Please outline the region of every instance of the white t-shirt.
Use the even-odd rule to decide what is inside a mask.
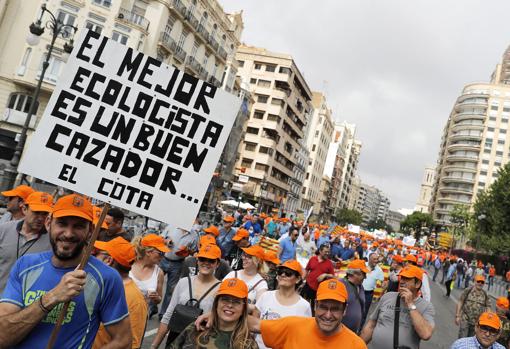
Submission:
[[[232,271],[225,276],[223,280],[230,278],[234,278],[236,277],[244,281],[247,284],[248,290],[251,290],[248,295],[248,300],[250,304],[255,304],[255,300],[260,297],[263,292],[268,290],[268,286],[266,281],[258,273],[252,278],[248,281],[245,277],[244,271],[237,271],[237,277],[235,271]],[[257,284],[254,288],[253,286]]]
[[[298,301],[292,305],[288,306],[279,303],[276,296],[276,291],[269,291],[262,294],[262,295],[255,305],[261,314],[261,319],[266,320],[273,320],[289,316],[297,316],[310,317],[312,316],[310,304],[300,296]],[[256,340],[260,349],[269,348],[264,345],[261,335],[257,335]]]

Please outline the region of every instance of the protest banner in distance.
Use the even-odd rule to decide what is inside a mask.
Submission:
[[[37,128],[25,152],[19,168],[21,172],[131,211],[187,230],[191,227],[199,209],[241,103],[238,98],[208,83],[89,30],[82,29],[82,33],[60,78]]]

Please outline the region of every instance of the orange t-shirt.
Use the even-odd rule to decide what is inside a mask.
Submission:
[[[495,276],[495,273],[496,271],[494,267],[490,267],[492,268],[489,268],[489,276]]]
[[[506,274],[506,279],[509,283],[510,281],[510,269]]]
[[[140,348],[143,337],[148,316],[148,307],[145,298],[132,279],[124,283],[125,293],[127,303],[132,334],[132,348]],[[101,324],[96,335],[92,348],[93,349],[98,349],[110,342],[111,338],[102,323]]]
[[[274,320],[262,320],[260,326],[261,334],[265,345],[274,349],[295,349],[307,348],[336,349],[340,348],[359,349],[366,349],[367,347],[362,339],[344,325],[342,325],[340,331],[335,334],[330,336],[326,336],[321,333],[314,317],[300,317],[292,316]]]

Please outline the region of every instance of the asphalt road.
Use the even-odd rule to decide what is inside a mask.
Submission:
[[[431,277],[430,280],[432,302],[435,308],[436,313],[435,320],[435,331],[430,341],[422,342],[420,349],[448,349],[457,338],[458,328],[454,322],[456,302],[458,301],[462,290],[453,290],[450,298],[445,297],[446,292],[444,286],[438,283],[433,283]],[[157,320],[157,316],[153,316],[148,325],[142,348],[149,349],[159,324]],[[164,348],[164,341],[160,347],[160,348]]]

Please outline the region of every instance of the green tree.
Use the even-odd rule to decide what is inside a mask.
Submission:
[[[470,213],[468,205],[456,204],[458,205],[454,205],[453,209],[450,213],[450,221],[453,225],[453,234],[456,240],[461,237],[468,236],[469,226],[471,219],[472,214]]]
[[[337,210],[335,216],[337,224],[344,226],[348,224],[359,225],[361,224],[362,220],[362,214],[358,211],[345,208],[344,208]]]
[[[372,229],[376,229],[381,230],[381,229],[385,230],[389,233],[393,232],[393,228],[389,225],[383,219],[379,218],[374,220],[369,221],[367,227],[369,230]]]
[[[471,238],[476,248],[496,254],[510,254],[510,163],[508,163],[498,171],[498,177],[488,189],[479,194],[474,205],[474,213],[471,221],[473,225]]]
[[[400,226],[401,232],[408,234],[414,232],[415,239],[419,240],[422,234],[422,230],[428,229],[430,232],[430,228],[434,223],[432,216],[429,214],[416,211],[409,215],[401,222]]]

